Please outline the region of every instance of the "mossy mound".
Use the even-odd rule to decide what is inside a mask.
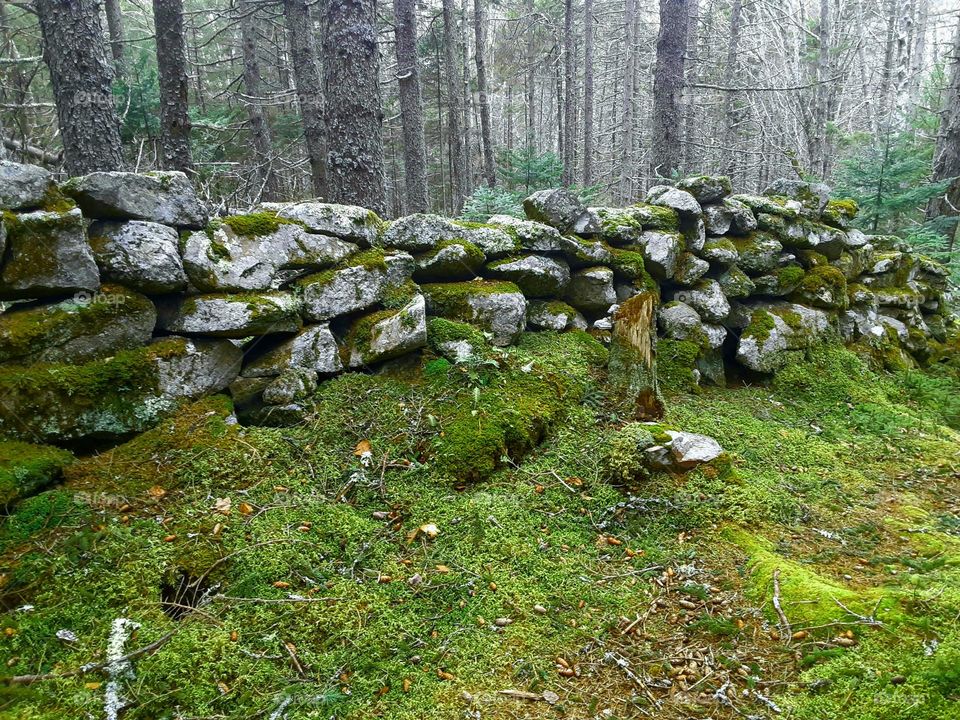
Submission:
[[[75,460],[70,452],[51,446],[30,444],[25,442],[0,440],[0,507],[5,506],[35,493],[61,478],[64,469]]]

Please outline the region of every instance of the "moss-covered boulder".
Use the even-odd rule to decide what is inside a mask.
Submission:
[[[762,193],[767,196],[785,197],[800,204],[809,214],[819,217],[829,201],[831,190],[828,186],[822,183],[811,183],[796,179],[780,178],[773,181]]]
[[[659,280],[669,279],[673,277],[679,257],[685,246],[683,235],[677,232],[644,231],[635,244],[627,245],[628,249],[640,250],[644,258],[647,271],[654,277]]]
[[[588,323],[581,313],[566,303],[556,300],[550,301],[536,300],[529,303],[527,317],[528,324],[532,329],[561,331],[569,329],[577,329],[584,330],[588,328]]]
[[[600,237],[606,242],[612,245],[624,245],[636,242],[644,229],[635,208],[624,208],[598,207],[593,209],[600,220],[601,228]],[[648,206],[652,208],[661,209],[656,206]]]
[[[303,326],[299,313],[299,300],[293,293],[279,292],[212,294],[183,297],[160,305],[158,327],[170,333],[240,339],[253,336],[296,332]]]
[[[723,205],[731,212],[731,216],[730,234],[739,235],[743,235],[748,234],[757,230],[757,222],[755,214],[751,207],[747,204],[733,197],[728,197],[723,200]]]
[[[351,326],[345,338],[342,354],[346,359],[346,364],[352,368],[358,368],[395,358],[423,347],[427,346],[427,333],[425,301],[423,295],[417,295],[409,303],[398,309],[388,309],[357,319]]]
[[[188,281],[179,252],[179,237],[174,229],[161,224],[144,221],[97,221],[89,227],[90,244],[103,280],[123,284],[135,290],[148,294],[162,294],[186,290]]]
[[[487,224],[497,227],[513,236],[517,241],[522,250],[538,253],[562,253],[565,245],[561,234],[558,230],[546,224],[528,220],[522,220],[506,215],[495,215],[488,219]]]
[[[487,259],[496,259],[518,253],[521,249],[519,241],[516,236],[501,228],[481,223],[472,223],[458,222],[457,224],[468,231],[467,239],[484,253]]]
[[[385,231],[376,241],[377,246],[400,249],[410,253],[426,253],[436,249],[441,242],[467,238],[468,230],[449,219],[438,215],[428,214],[414,214],[394,220]]]
[[[427,322],[427,338],[429,347],[438,355],[454,363],[461,363],[476,359],[483,359],[489,354],[490,346],[482,331],[470,324],[439,317],[428,317]]]
[[[820,265],[810,269],[804,276],[802,281],[793,295],[795,302],[820,308],[831,309],[843,309],[847,307],[848,300],[846,279],[841,271],[834,267],[827,265]]]
[[[422,286],[428,314],[477,325],[490,334],[492,343],[501,346],[511,344],[517,340],[525,327],[527,302],[519,288],[512,282],[475,280],[469,282],[426,284]]]
[[[676,183],[676,187],[691,194],[701,205],[705,203],[715,203],[720,201],[731,194],[732,190],[730,178],[726,176],[719,176],[701,175],[681,179]]]
[[[711,204],[703,206],[705,229],[708,236],[722,236],[729,233],[733,220],[733,212],[726,204]]]
[[[774,372],[785,364],[789,357],[789,352],[807,348],[830,333],[833,326],[826,312],[802,305],[781,302],[756,304],[752,307],[749,324],[742,330],[735,357],[744,367],[757,372],[767,373]]]
[[[491,277],[511,281],[517,285],[527,298],[550,297],[562,295],[570,281],[570,268],[564,260],[540,255],[528,255],[498,260],[488,264],[485,269],[485,274]]]
[[[227,340],[203,340],[171,337],[155,342],[147,347],[119,352],[109,358],[82,364],[44,364],[28,367],[0,368],[0,394],[5,400],[0,406],[0,433],[16,439],[54,443],[115,439],[146,430],[186,400],[199,398],[226,388],[240,370],[242,352]]]
[[[673,279],[677,284],[686,287],[693,287],[710,269],[710,264],[706,261],[689,252],[683,252],[679,257]]]
[[[658,312],[658,326],[665,337],[676,340],[695,339],[698,343],[703,337],[703,322],[697,311],[687,304],[680,301],[671,301],[662,306]]]
[[[582,312],[593,315],[606,313],[617,300],[614,285],[614,272],[609,268],[598,266],[592,268],[588,268],[575,272],[571,277],[564,299],[571,305]]]
[[[288,368],[303,369],[326,375],[338,372],[343,368],[337,343],[327,323],[323,323],[306,327],[293,338],[280,340],[277,344],[265,346],[261,342],[255,347],[253,356],[246,358],[242,373],[243,377],[270,377],[279,375]]]
[[[735,264],[739,258],[739,254],[735,245],[729,238],[711,238],[706,241],[704,246],[698,254],[702,258],[713,264],[721,266],[727,266]]]
[[[34,298],[73,294],[79,291],[94,291],[100,286],[99,272],[87,239],[82,216],[78,209],[65,212],[38,211],[17,215],[7,212],[4,216],[7,250],[6,259],[0,277],[0,299]]]
[[[755,292],[756,287],[752,279],[736,265],[732,265],[715,277],[721,288],[725,296],[730,299],[740,299],[747,298]]]
[[[230,216],[214,223],[203,231],[190,233],[184,241],[183,261],[186,272],[192,284],[203,292],[239,292],[277,289],[304,274],[327,268],[345,260],[358,251],[356,244],[331,236],[307,232],[301,225],[267,212]]]
[[[690,288],[675,291],[673,299],[685,302],[696,311],[705,322],[718,323],[724,320],[730,312],[730,305],[720,285],[716,280],[708,278],[698,282]]]
[[[798,288],[805,276],[805,270],[798,265],[790,264],[765,274],[753,277],[752,281],[755,286],[755,294],[773,297],[785,297]]]
[[[80,207],[85,217],[100,219],[122,219],[145,220],[180,227],[200,229],[207,224],[208,214],[200,202],[191,183],[184,173],[176,171],[160,171],[141,173],[111,171],[107,172],[95,172],[85,176],[73,178],[60,186],[63,192],[74,199]]]
[[[855,200],[847,198],[837,199],[828,200],[821,214],[821,222],[843,230],[847,230],[859,211],[859,207]]]
[[[367,309],[382,301],[390,291],[402,286],[410,280],[415,267],[414,258],[405,252],[376,249],[371,249],[358,254],[334,268],[302,279],[298,283],[303,295],[303,315],[310,322],[323,322],[338,316]]]
[[[440,241],[434,249],[416,257],[416,269],[413,276],[417,282],[461,280],[476,277],[486,258],[482,250],[467,240],[457,239]]]
[[[524,199],[523,204],[524,211],[529,219],[549,225],[564,233],[570,232],[583,235],[593,235],[600,232],[600,221],[597,215],[586,208],[574,194],[564,188],[540,190]]]
[[[16,210],[38,208],[44,204],[45,197],[52,182],[52,175],[46,170],[38,166],[16,163],[5,159],[0,161],[0,210]]]
[[[771,234],[758,231],[746,236],[731,238],[738,254],[738,266],[747,273],[765,273],[777,268],[783,247],[780,241]]]
[[[736,194],[727,199],[746,205],[754,214],[765,213],[777,215],[793,220],[799,217],[802,206],[799,202],[780,196],[774,196],[743,194]]]
[[[278,217],[296,222],[306,228],[310,233],[334,237],[364,247],[376,245],[387,224],[371,210],[356,206],[330,203],[302,202],[283,206],[277,213]]]
[[[4,508],[21,499],[34,494],[54,483],[62,476],[63,469],[74,461],[73,454],[65,450],[47,445],[36,445],[25,442],[6,440],[0,440],[0,508]]]
[[[0,363],[74,362],[79,363],[111,355],[119,350],[129,349],[145,345],[151,338],[156,322],[156,310],[148,298],[120,286],[106,285],[97,294],[50,304],[18,304],[0,315]]]
[[[647,193],[646,203],[671,208],[677,212],[681,219],[685,216],[695,217],[703,214],[700,204],[692,194],[682,189],[664,185],[659,185],[650,188]]]

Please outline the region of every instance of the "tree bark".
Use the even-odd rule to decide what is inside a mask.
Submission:
[[[687,44],[685,76],[685,87],[683,95],[683,123],[684,121],[681,169],[686,173],[695,173],[694,142],[694,137],[699,126],[697,112],[697,104],[694,98],[695,90],[693,86],[697,81],[699,65],[698,29],[699,23],[699,0],[688,0],[688,13]]]
[[[106,57],[98,0],[37,0],[36,5],[43,41],[44,59],[48,67],[57,109],[58,123],[64,147],[66,171],[71,175],[82,175],[95,171],[120,169],[123,163],[118,117],[114,106],[111,88],[111,70]]]
[[[313,191],[319,197],[325,198],[328,194],[326,149],[324,119],[324,97],[319,69],[313,22],[307,0],[284,0],[283,7],[291,62],[304,134],[304,139],[311,172]]]
[[[484,0],[474,0],[474,24],[476,48],[475,53],[475,61],[477,72],[477,84],[480,112],[480,124],[484,166],[484,177],[488,186],[492,188],[496,186],[495,161],[493,151],[490,107],[488,93],[485,57],[487,44],[486,27],[486,16],[484,4]]]
[[[536,148],[535,115],[535,79],[536,61],[534,43],[529,41],[526,46],[525,60],[527,64],[527,68],[525,88],[526,100],[526,113],[525,117],[526,127],[526,138],[525,147],[531,152]],[[527,32],[532,35],[536,30],[534,0],[526,0],[526,12],[528,16]]]
[[[617,395],[631,404],[634,415],[639,419],[652,420],[663,416],[664,408],[658,387],[656,368],[656,322],[658,299],[658,291],[646,291],[631,298],[620,305],[614,316],[608,366],[609,381]]]
[[[394,0],[396,53],[398,66],[397,71],[403,135],[406,200],[406,211],[413,213],[423,213],[429,211],[429,198],[426,173],[426,156],[424,132],[423,106],[416,49],[417,38],[415,0]]]
[[[385,216],[386,204],[382,133],[383,116],[379,84],[379,60],[376,29],[375,0],[329,0],[326,5],[323,39],[325,113],[327,137],[327,175],[330,199],[334,202],[364,206]]]
[[[594,124],[594,33],[593,0],[585,0],[584,7],[584,82],[583,123],[583,185],[588,188],[593,182]]]
[[[620,188],[619,195],[621,202],[628,202],[632,195],[632,176],[635,170],[633,152],[633,102],[635,71],[634,37],[636,9],[636,0],[625,0],[624,19],[625,32],[624,51],[626,58],[623,75],[623,86],[621,91],[622,103],[622,111],[620,120],[621,138]]]
[[[108,29],[115,79],[126,81],[126,68],[124,55],[123,34],[124,36],[122,14],[118,0],[105,0],[105,11]]]
[[[576,123],[575,118],[575,91],[573,17],[573,5],[572,0],[565,0],[564,7],[564,33],[563,40],[564,62],[564,108],[563,177],[562,181],[565,186],[573,186],[575,174],[575,154],[574,150]]]
[[[829,95],[830,49],[831,32],[830,25],[830,0],[820,0],[820,13],[815,31],[818,42],[818,52],[815,66],[811,126],[808,138],[808,154],[811,173],[817,178],[826,179],[829,160],[827,150],[827,127],[829,111]]]
[[[723,127],[722,152],[724,157],[723,172],[732,179],[735,173],[737,165],[738,153],[734,146],[739,122],[739,113],[738,109],[739,95],[735,92],[725,92],[723,100]],[[732,0],[730,20],[730,29],[723,78],[723,85],[727,87],[733,87],[737,77],[742,17],[742,0]]]
[[[466,166],[463,133],[461,127],[462,109],[456,52],[456,31],[453,0],[442,0],[444,40],[448,114],[448,140],[450,147],[453,214],[459,215],[466,197]]]
[[[933,167],[933,180],[938,181],[960,177],[960,23],[959,21],[949,61],[950,65],[950,82],[944,97]],[[933,200],[927,208],[927,218],[931,219],[942,216],[960,217],[960,180],[954,180],[944,195]],[[955,229],[946,228],[950,236],[960,232],[960,226]]]
[[[186,57],[183,24],[183,9],[182,0],[153,0],[153,4],[160,96],[161,153],[160,162],[164,169],[187,171],[192,168],[190,145],[190,135],[191,125],[188,113],[188,80],[186,70]]]
[[[688,0],[660,0],[660,28],[658,37],[653,89],[652,148],[651,175],[669,178],[679,170],[681,150],[680,134],[681,128],[681,115],[680,100],[684,86],[684,59],[686,51],[688,22],[689,17]]]
[[[273,166],[273,151],[271,133],[261,101],[262,91],[262,80],[257,49],[258,45],[257,36],[258,19],[255,5],[247,4],[241,6],[240,27],[244,66],[243,78],[246,97],[245,101],[256,165],[255,173],[256,195],[264,201],[274,201],[280,198],[279,178]]]

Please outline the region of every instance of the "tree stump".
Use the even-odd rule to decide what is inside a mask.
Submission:
[[[656,313],[659,295],[651,290],[639,294],[622,303],[613,318],[613,328],[608,366],[609,385],[633,406],[637,419],[656,419],[662,417],[664,410],[658,387],[656,372]]]

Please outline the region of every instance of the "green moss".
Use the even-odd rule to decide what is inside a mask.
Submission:
[[[613,257],[610,266],[616,274],[630,281],[634,281],[637,287],[652,290],[656,288],[656,283],[645,268],[645,263],[642,253],[637,251],[606,246]]]
[[[473,326],[468,324],[444,318],[431,316],[427,320],[427,336],[430,347],[438,354],[442,354],[442,347],[445,343],[467,341],[473,349],[474,353],[484,354],[484,351],[490,348],[482,332]]]
[[[427,297],[435,313],[450,318],[463,317],[469,315],[470,311],[468,300],[471,296],[507,293],[520,294],[520,289],[513,282],[483,280],[446,283],[430,283],[422,285],[422,290]]]
[[[626,425],[614,434],[607,443],[602,463],[603,471],[607,479],[621,483],[628,483],[643,476],[645,472],[645,449],[658,443],[650,428],[643,424],[634,422]]]
[[[743,337],[754,337],[761,346],[768,338],[776,326],[773,316],[770,312],[762,309],[756,309],[752,314],[750,322],[740,335]]]
[[[278,217],[275,212],[263,211],[241,215],[235,215],[222,218],[222,223],[231,229],[237,236],[254,237],[262,237],[270,235],[278,231],[281,226],[287,224],[298,224],[293,221]]]
[[[818,265],[811,268],[806,274],[796,292],[796,297],[799,302],[829,309],[846,308],[848,303],[846,278],[840,270],[830,265]]]
[[[776,271],[778,282],[781,288],[791,288],[801,283],[805,275],[804,268],[794,265],[781,268]]]
[[[45,445],[35,445],[23,442],[0,440],[0,507],[8,505],[32,494],[56,481],[61,475],[64,468],[74,460],[73,455],[68,451]]]
[[[828,201],[821,216],[823,221],[828,224],[843,228],[849,226],[850,222],[855,218],[859,211],[859,207],[855,200],[848,198],[841,199],[832,199]]]
[[[679,216],[673,208],[642,203],[633,204],[628,209],[645,230],[653,230],[674,231],[678,229],[680,224]]]
[[[681,392],[691,392],[697,390],[699,386],[694,372],[701,349],[700,344],[693,339],[677,340],[666,338],[660,338],[657,343],[657,375],[660,388],[667,396]]]
[[[54,183],[50,183],[44,194],[41,202],[40,209],[49,212],[65,213],[77,207],[73,199],[66,196],[60,190]]]

